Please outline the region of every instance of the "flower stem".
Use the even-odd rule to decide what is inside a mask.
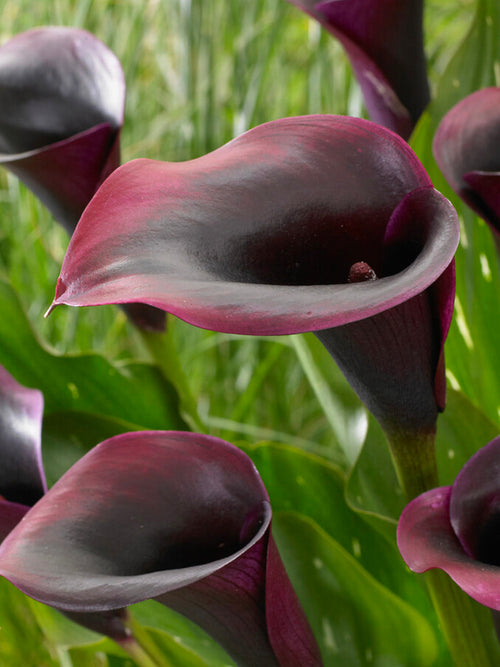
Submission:
[[[170,315],[169,324],[165,333],[160,333],[143,330],[139,330],[139,333],[152,358],[161,370],[165,378],[175,386],[180,398],[183,416],[193,430],[204,433],[206,429],[199,416],[195,400],[192,394],[185,374],[179,359],[178,353],[174,342]]]
[[[119,643],[123,650],[127,652],[133,659],[137,663],[138,667],[176,667],[160,650],[147,631],[129,614],[126,624],[131,633],[131,637]]]
[[[443,570],[433,569],[424,574],[433,604],[437,614],[453,660],[457,667],[489,667],[500,664],[500,648],[495,636],[490,610],[474,601],[459,588]]]
[[[385,430],[388,439],[391,453],[399,481],[408,501],[430,489],[439,486],[435,449],[435,431],[429,431],[421,433],[410,433]]]
[[[477,603],[468,596],[441,570],[436,569],[426,572],[425,577],[428,589],[453,661],[457,667],[489,667],[500,664],[500,648],[495,638],[492,620],[489,610]],[[415,434],[392,432],[386,433],[388,438],[393,459],[400,483],[409,501],[424,492],[439,485],[435,448],[435,432]]]
[[[138,667],[159,667],[159,663],[151,659],[149,655],[135,639],[131,638],[131,639],[126,640],[119,643],[121,648],[134,660]]]

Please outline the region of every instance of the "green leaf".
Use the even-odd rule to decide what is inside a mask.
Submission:
[[[71,411],[53,412],[44,417],[42,432],[42,451],[47,481],[50,486],[62,476],[66,471],[92,448],[101,442],[113,436],[130,431],[137,430],[137,426],[121,420],[85,412]]]
[[[361,513],[370,523],[393,543],[395,543],[395,531],[397,521],[406,503],[404,495],[397,478],[386,438],[382,430],[374,418],[370,414],[368,433],[363,447],[348,480],[346,496],[351,507],[357,512]]]
[[[0,664],[7,666],[35,665],[39,667],[54,667],[59,664],[51,658],[48,647],[34,616],[27,598],[5,579],[0,579]]]
[[[257,445],[243,447],[255,463],[269,493],[274,513],[286,511],[295,511],[314,520],[317,525],[328,534],[365,569],[379,581],[405,599],[410,599],[425,615],[433,615],[431,605],[418,580],[409,572],[401,558],[395,542],[395,523],[390,524],[391,536],[390,542],[368,524],[363,516],[349,507],[345,498],[345,477],[338,468],[320,458],[295,448],[273,443],[262,443]],[[385,483],[381,497],[387,494],[388,487]]]
[[[22,384],[40,389],[44,395],[46,414],[62,410],[85,411],[126,420],[138,427],[154,429],[185,429],[185,425],[179,415],[177,394],[156,368],[147,364],[131,363],[117,368],[100,355],[61,356],[48,351],[37,339],[13,290],[5,281],[0,280],[0,363]]]
[[[439,123],[448,110],[466,96],[483,87],[499,85],[500,21],[500,6],[497,0],[478,0],[476,13],[471,28],[455,52],[439,82],[436,93],[420,120],[411,138],[411,144],[431,176],[437,188],[445,193],[449,190],[432,156],[432,140]],[[433,175],[438,175],[437,181]]]
[[[448,110],[466,96],[483,87],[500,84],[500,3],[496,0],[478,0],[474,20],[469,31],[453,56],[439,82],[437,93],[422,118],[412,137],[411,143],[429,174],[436,188],[451,199],[458,212],[461,222],[461,244],[456,255],[457,281],[457,294],[455,312],[446,346],[447,375],[452,386],[462,391],[495,422],[500,423],[500,356],[491,352],[498,348],[497,322],[500,311],[500,282],[497,252],[489,228],[460,199],[450,188],[436,164],[432,154],[432,142],[439,123]]]
[[[32,599],[25,597],[46,637],[54,644],[62,648],[66,648],[94,644],[102,639],[101,635],[75,623],[56,610]]]
[[[295,513],[289,512],[275,515],[273,529],[277,544],[320,646],[326,667],[360,667],[371,664],[389,667],[426,667],[435,664],[438,652],[435,635],[426,618],[375,580],[350,554],[310,519]]]
[[[173,649],[172,640],[177,644],[177,660],[171,664],[186,667],[233,667],[234,663],[218,644],[195,624],[179,614],[152,600],[134,604],[131,608],[134,618],[143,626],[154,630],[152,637],[159,646],[165,648],[167,656]]]
[[[458,391],[449,390],[446,409],[439,419],[437,440],[436,444],[440,483],[444,485],[450,485],[465,464],[479,449],[498,436],[498,426],[470,402],[468,398]]]
[[[405,500],[398,482],[384,434],[374,419],[370,417],[370,424],[366,442],[349,478],[347,489],[347,498],[351,507],[371,519],[374,526],[393,540],[395,536],[396,523],[405,504]],[[448,388],[446,410],[439,416],[436,441],[436,452],[441,485],[452,484],[456,476],[468,459],[479,449],[498,435],[498,426],[483,412],[478,408],[461,392]]]
[[[343,453],[349,465],[353,464],[363,443],[366,431],[366,412],[357,396],[327,351],[313,334],[305,334],[290,337],[299,360],[333,432],[332,447],[337,446]]]

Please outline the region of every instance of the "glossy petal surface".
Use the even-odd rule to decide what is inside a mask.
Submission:
[[[500,568],[474,559],[467,555],[454,532],[450,522],[449,510],[451,487],[441,487],[427,492],[418,497],[409,504],[402,513],[398,527],[398,546],[404,560],[413,571],[421,573],[433,568],[441,568],[469,595],[486,606],[500,611]]]
[[[0,367],[0,495],[7,501],[28,506],[32,505],[42,496],[46,489],[46,485],[41,456],[41,429],[43,409],[43,398],[41,392],[21,386],[4,368]]]
[[[85,212],[68,249],[57,288],[54,304],[89,305],[142,301],[164,309],[198,326],[225,332],[253,334],[287,334],[328,328],[368,317],[411,298],[433,283],[450,263],[459,238],[455,213],[447,201],[434,191],[425,172],[407,145],[393,134],[368,121],[336,116],[309,116],[276,121],[257,127],[203,158],[178,164],[139,159],[121,167],[107,180]],[[407,194],[422,187],[427,188],[430,218],[422,224],[426,232],[419,246],[410,239],[405,258],[407,265],[384,273],[384,264],[391,241],[384,241],[391,217]],[[374,282],[348,283],[350,266],[359,261],[367,262],[380,278]]]
[[[114,54],[103,44],[89,33],[80,29],[61,27],[44,27],[28,31],[15,37],[0,47],[0,94],[3,102],[0,111],[0,163],[13,171],[27,184],[67,229],[71,232],[84,208],[102,180],[119,164],[118,132],[123,121],[125,87],[122,69]]]
[[[498,149],[500,142],[500,88],[485,88],[468,96],[449,111],[443,119],[436,133],[433,144],[434,155],[439,166],[452,188],[474,211],[488,222],[498,235],[500,232],[500,157]]]
[[[386,430],[401,429],[406,431],[433,430],[438,410],[443,410],[445,405],[445,385],[443,347],[452,317],[454,292],[454,268],[451,264],[431,287],[397,306],[362,320],[315,333],[335,359],[355,390]],[[420,189],[407,196],[398,208],[389,223],[386,235],[386,265],[397,271],[424,246],[433,220],[449,215],[448,204],[437,192]]]
[[[83,458],[42,498],[0,547],[0,572],[26,593],[46,603],[71,612],[107,611],[149,598],[157,598],[191,617],[209,631],[243,663],[250,665],[256,656],[281,664],[279,654],[271,649],[274,634],[279,647],[279,632],[267,623],[267,578],[279,577],[281,599],[295,601],[297,622],[294,626],[293,651],[304,647],[311,654],[318,656],[315,643],[288,581],[276,563],[275,554],[269,560],[267,555],[271,512],[266,491],[252,463],[240,450],[218,439],[184,432],[141,432],[118,436],[102,443]],[[310,664],[321,664],[318,657]]]
[[[337,116],[310,116],[275,121],[255,128],[210,154],[190,162],[171,164],[139,159],[121,167],[107,180],[86,210],[72,240],[62,268],[54,304],[87,305],[141,301],[162,308],[200,327],[231,333],[266,335],[315,331],[347,375],[365,403],[385,426],[392,421],[392,428],[434,429],[437,410],[443,408],[445,383],[442,348],[450,323],[454,292],[453,254],[458,243],[458,222],[452,205],[433,188],[426,174],[407,144],[394,134],[368,121]],[[364,281],[364,270],[372,279]]]
[[[407,139],[429,100],[429,87],[426,72],[426,64],[423,46],[423,0],[376,0],[334,0],[318,3],[313,0],[289,0],[294,4],[314,17],[342,43],[350,60],[362,90],[370,118]]]
[[[0,47],[0,162],[26,184],[71,235],[85,208],[99,186],[120,163],[119,133],[122,125],[125,100],[125,83],[121,66],[115,55],[101,42],[88,32],[74,28],[52,27],[34,29],[20,34]],[[164,331],[165,315],[141,303],[125,307],[128,316],[138,327],[155,331]]]
[[[500,517],[500,438],[496,438],[476,453],[463,468],[453,484],[450,505],[450,521],[455,533],[469,556],[485,563],[500,565],[500,539],[499,535]]]

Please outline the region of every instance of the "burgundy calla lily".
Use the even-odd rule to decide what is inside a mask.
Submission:
[[[43,409],[43,397],[40,391],[22,386],[0,365],[0,542],[20,523],[31,507],[46,493],[47,489],[41,454],[41,432]],[[100,633],[106,634],[117,641],[128,641],[130,634],[122,621],[125,617],[125,610],[118,610],[112,614],[93,613],[89,614],[66,614],[70,619]]]
[[[73,236],[59,278],[54,303],[82,306],[139,301],[164,309],[197,326],[224,332],[261,335],[289,334],[314,331],[335,358],[363,400],[388,431],[433,431],[438,409],[443,408],[445,383],[442,348],[451,318],[454,293],[453,255],[458,242],[458,222],[452,205],[433,188],[427,174],[407,144],[396,135],[371,122],[353,118],[322,115],[283,119],[259,126],[204,157],[178,164],[139,159],[122,166],[107,179],[87,208]]]
[[[122,125],[125,99],[125,83],[122,68],[117,58],[102,42],[86,31],[74,28],[52,26],[33,29],[16,36],[0,47],[0,163],[26,184],[71,235],[84,209],[101,183],[120,163],[120,130]],[[164,328],[164,315],[142,305],[135,304],[126,310],[137,326],[159,330]]]
[[[288,0],[316,19],[341,42],[351,62],[354,71],[362,90],[368,111],[372,120],[400,134],[404,139],[408,138],[430,98],[423,44],[423,0],[330,0],[319,3],[315,0]]]
[[[47,488],[41,458],[41,428],[43,408],[43,398],[41,392],[21,386],[4,368],[0,366],[0,541],[18,523],[31,506],[45,493]]]
[[[125,98],[125,83],[121,66],[115,55],[101,42],[89,33],[80,29],[63,27],[41,27],[19,34],[0,47],[0,162],[27,184],[71,235],[83,210],[100,184],[120,163],[119,135],[122,124]]]
[[[489,224],[494,233],[498,245],[500,241],[500,157],[498,148],[500,144],[500,87],[492,87],[477,91],[461,101],[446,114],[438,127],[433,144],[435,158],[445,177],[455,192],[481,217]]]
[[[452,486],[433,489],[416,498],[403,510],[398,527],[398,545],[404,560],[413,571],[420,573],[433,568],[441,568],[469,595],[482,604],[500,612],[500,544],[498,536],[500,517],[500,436],[478,451],[464,466]]]
[[[237,448],[214,437],[182,432],[141,432],[119,435],[100,444],[73,466],[26,515],[0,546],[0,573],[30,596],[56,607],[79,613],[110,611],[151,597],[191,618],[216,638],[240,665],[321,666],[319,651],[275,547],[270,530],[271,510],[266,490],[251,460]]]

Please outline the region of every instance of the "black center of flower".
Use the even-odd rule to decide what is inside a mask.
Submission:
[[[476,556],[479,561],[489,565],[500,566],[500,513],[495,513],[482,525],[479,531],[476,548]]]
[[[348,283],[355,283],[369,281],[373,281],[377,279],[377,276],[374,270],[365,262],[361,261],[353,264],[350,268],[348,278]]]

